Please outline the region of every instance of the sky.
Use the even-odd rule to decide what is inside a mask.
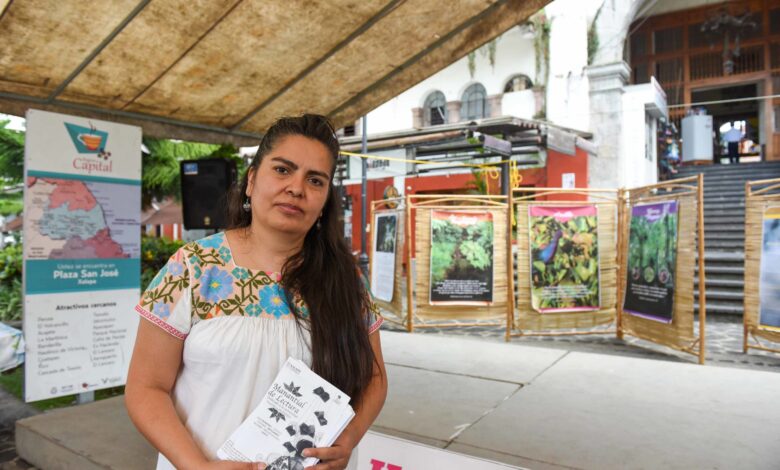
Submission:
[[[7,120],[11,120],[7,128],[13,130],[21,130],[21,131],[25,130],[25,119],[20,117],[14,116],[12,115],[0,114],[0,121]]]

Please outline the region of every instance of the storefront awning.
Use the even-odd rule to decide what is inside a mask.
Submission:
[[[208,142],[232,142],[238,145],[253,145],[276,116],[312,112],[329,115],[338,127],[350,124],[362,115],[448,65],[541,9],[550,0],[462,0],[454,3],[423,0],[366,1],[338,0],[323,2],[276,0],[231,0],[199,2],[184,0],[114,0],[110,2],[29,0],[0,1],[0,112],[22,116],[29,107],[143,126],[145,135]]]

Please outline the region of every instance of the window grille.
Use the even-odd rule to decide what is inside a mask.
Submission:
[[[462,119],[467,120],[481,119],[487,116],[487,97],[485,87],[478,83],[474,83],[468,87],[463,94],[462,99],[461,115]]]
[[[446,123],[446,100],[444,94],[438,90],[429,95],[426,99],[424,107],[425,119],[425,125],[440,125]]]

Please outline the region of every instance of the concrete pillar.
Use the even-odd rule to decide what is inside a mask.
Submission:
[[[488,117],[497,117],[502,116],[502,102],[503,94],[498,94],[494,95],[487,96]]]
[[[547,116],[542,116],[542,113],[546,113],[545,101],[546,95],[544,86],[533,86],[534,103],[535,107],[534,112],[534,118],[545,117]]]
[[[589,178],[588,186],[594,188],[618,188],[621,184],[619,180],[621,160],[620,156],[621,152],[620,145],[622,129],[623,108],[622,101],[623,89],[630,76],[630,67],[623,61],[587,67],[587,75],[589,80],[590,110],[590,126],[598,152],[598,156],[588,155]]]
[[[456,100],[458,101],[449,101],[446,103],[447,109],[447,123],[457,123],[461,121],[461,117],[460,113],[462,105],[462,101]]]
[[[420,128],[424,127],[424,109],[420,107],[416,107],[411,110],[412,111],[413,127],[416,128]]]

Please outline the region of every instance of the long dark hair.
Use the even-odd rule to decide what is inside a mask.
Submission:
[[[351,396],[354,402],[359,401],[371,379],[375,357],[369,341],[366,320],[370,300],[354,259],[343,238],[340,223],[341,208],[332,182],[340,147],[332,125],[323,115],[306,114],[299,117],[283,117],[276,121],[263,137],[258,150],[240,184],[230,195],[228,208],[230,228],[245,228],[251,225],[252,213],[242,209],[250,173],[255,175],[262,160],[282,138],[293,135],[303,136],[320,142],[326,147],[333,158],[328,196],[320,219],[320,227],[313,226],[305,236],[302,250],[288,259],[283,267],[281,283],[287,295],[287,302],[299,323],[309,329],[311,334],[312,370]],[[305,321],[292,306],[294,293],[299,295],[307,305],[309,312],[309,322]]]

